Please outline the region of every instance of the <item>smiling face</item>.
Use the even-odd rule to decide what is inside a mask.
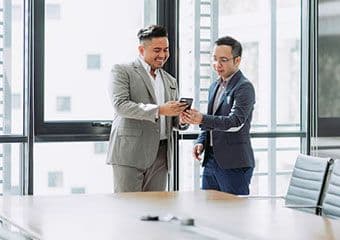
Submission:
[[[213,50],[212,63],[214,69],[220,78],[225,79],[229,77],[239,69],[240,61],[241,61],[241,57],[237,56],[233,56],[232,51],[232,47],[228,45],[216,45]]]
[[[153,38],[142,43],[141,44],[138,49],[141,56],[143,57],[144,61],[150,65],[152,70],[154,70],[163,67],[169,57],[169,42],[167,37],[156,37],[158,38]]]

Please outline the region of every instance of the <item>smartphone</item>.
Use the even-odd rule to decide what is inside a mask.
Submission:
[[[178,101],[182,102],[187,103],[188,107],[183,111],[190,110],[193,102],[193,98],[185,98],[183,97]]]

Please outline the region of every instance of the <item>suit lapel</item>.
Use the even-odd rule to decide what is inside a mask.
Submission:
[[[164,99],[166,103],[167,101],[171,100],[170,95],[170,90],[172,86],[171,85],[168,78],[167,78],[165,74],[164,74],[162,69],[160,69],[160,71],[161,79],[163,80],[164,90]]]
[[[154,89],[152,85],[150,77],[144,68],[141,64],[138,59],[133,63],[133,64],[136,71],[141,77],[143,80],[152,98],[154,104],[157,104],[157,100]]]
[[[215,86],[213,87],[213,91],[209,100],[208,107],[208,114],[213,114],[213,110],[214,100],[219,86],[218,81],[220,80],[218,80],[214,82]]]
[[[176,87],[172,85],[171,81],[170,80],[163,71],[161,68],[160,71],[161,79],[163,80],[164,90],[164,101],[166,102],[174,99],[171,98],[171,88],[176,89]],[[171,119],[173,118],[169,117],[165,117],[166,125],[166,134],[169,138],[169,134],[171,131],[171,124],[172,126]]]

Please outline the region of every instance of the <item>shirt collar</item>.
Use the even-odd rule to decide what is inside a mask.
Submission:
[[[234,75],[239,71],[241,71],[239,69],[236,71],[230,76],[226,79],[224,80],[221,78],[220,77],[219,83],[224,87],[226,87],[229,82]]]
[[[151,66],[146,62],[145,61],[142,57],[142,56],[139,55],[138,58],[145,70],[150,74],[151,68]],[[155,72],[156,75],[158,75],[159,71],[159,69],[156,69]]]

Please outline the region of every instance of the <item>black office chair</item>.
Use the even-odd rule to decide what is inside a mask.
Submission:
[[[329,217],[333,218],[340,219],[340,160],[335,160],[330,176],[327,188],[322,206],[322,214]]]

